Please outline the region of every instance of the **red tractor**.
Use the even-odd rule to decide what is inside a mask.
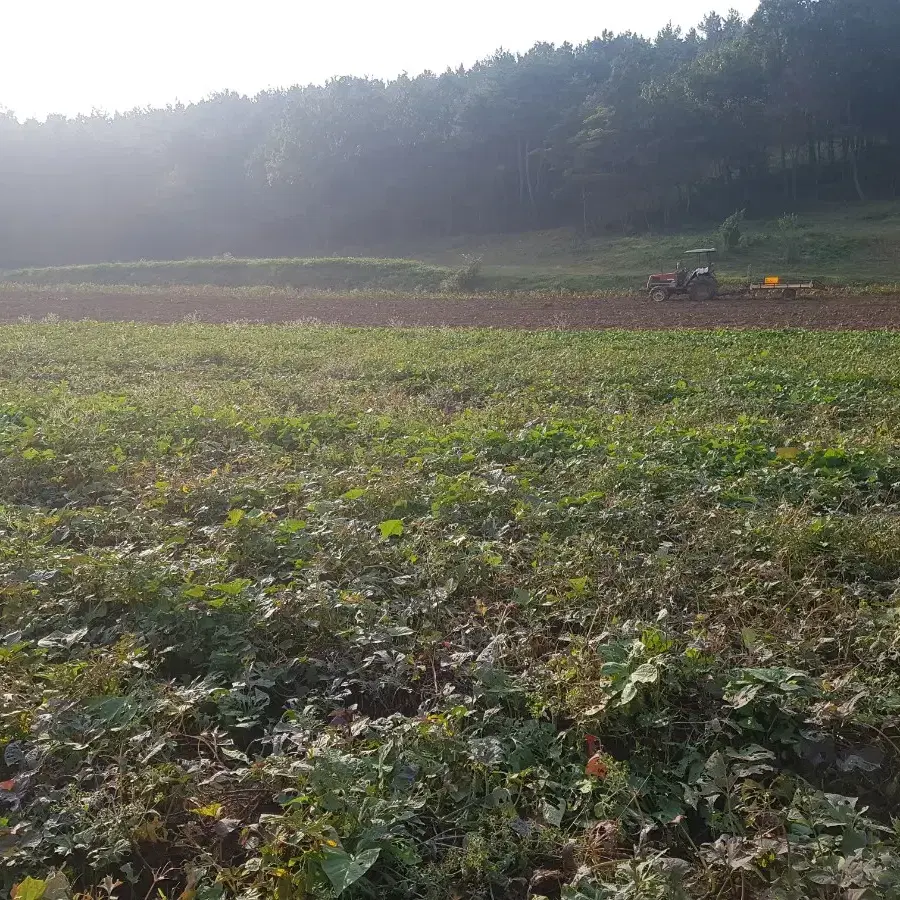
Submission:
[[[688,296],[691,300],[700,301],[713,300],[718,294],[718,283],[713,272],[712,256],[717,251],[713,248],[687,250],[684,255],[695,255],[697,264],[690,272],[679,262],[674,272],[650,275],[647,287],[651,301],[662,302],[673,296]]]

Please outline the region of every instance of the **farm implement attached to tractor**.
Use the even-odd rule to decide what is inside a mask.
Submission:
[[[750,282],[750,293],[760,293],[778,296],[782,299],[791,300],[795,299],[801,291],[814,289],[814,283],[810,281],[784,281],[778,276],[766,276],[762,282]]]
[[[673,297],[686,297],[695,301],[713,300],[720,295],[719,285],[713,268],[712,257],[716,252],[713,247],[685,251],[685,256],[695,256],[693,269],[688,270],[680,261],[673,272],[654,274],[649,277],[646,288],[650,299],[657,302],[665,301]],[[737,294],[749,288],[750,294],[763,295],[789,300],[794,299],[802,292],[815,289],[814,281],[794,278],[786,280],[779,276],[767,276],[760,282],[752,281],[748,271],[748,280],[743,287],[736,290]]]

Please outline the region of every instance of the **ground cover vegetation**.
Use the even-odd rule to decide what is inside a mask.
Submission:
[[[898,671],[900,338],[888,332],[520,333],[279,327],[22,324],[0,330],[0,879],[18,900],[259,897],[526,898],[897,898],[900,894]]]

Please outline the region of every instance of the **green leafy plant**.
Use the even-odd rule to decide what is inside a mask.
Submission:
[[[745,216],[746,210],[742,209],[736,211],[727,217],[719,227],[719,232],[723,249],[727,253],[735,250],[741,246],[742,234],[742,226]]]
[[[482,265],[482,257],[465,254],[462,265],[457,268],[442,284],[442,289],[450,291],[468,291],[478,287]]]
[[[8,326],[0,337],[0,889],[23,900],[268,897],[445,897],[693,898],[897,897],[900,844],[892,819],[898,799],[897,581],[900,577],[898,336],[889,332],[689,332],[599,333],[351,330],[328,327],[143,326],[58,323]]]
[[[801,238],[801,232],[799,218],[795,213],[783,214],[776,222],[778,238],[783,259],[787,263],[796,262],[799,257]]]

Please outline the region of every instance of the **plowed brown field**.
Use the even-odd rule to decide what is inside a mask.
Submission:
[[[182,287],[169,293],[158,290],[144,293],[107,291],[64,295],[57,290],[7,289],[0,296],[0,322],[13,322],[24,318],[41,319],[51,315],[68,320],[131,321],[172,324],[189,318],[212,323],[239,321],[282,323],[306,320],[357,326],[459,326],[536,329],[545,328],[577,329],[768,328],[851,329],[900,329],[900,296],[828,296],[787,301],[763,298],[731,297],[704,303],[673,301],[659,304],[629,298],[604,299],[520,296],[448,298],[294,297],[276,294],[248,299],[223,290],[221,295],[206,289],[194,293]]]

